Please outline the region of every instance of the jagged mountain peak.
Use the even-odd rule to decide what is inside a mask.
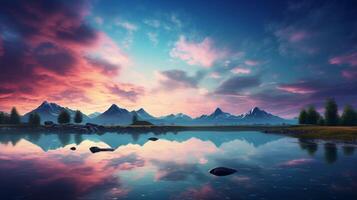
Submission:
[[[112,104],[109,108],[108,110],[112,110],[110,109],[115,110],[121,109],[118,107],[120,106],[115,105],[117,104]]]
[[[112,115],[124,113],[128,113],[130,112],[125,109],[121,108],[115,104],[113,104],[101,115]]]
[[[145,109],[144,108],[141,108],[135,112],[145,112],[146,113]]]
[[[141,108],[135,111],[133,111],[131,112],[137,114],[140,118],[141,119],[152,119],[156,118],[154,117],[150,114],[143,108]]]
[[[267,113],[267,112],[263,110],[258,107],[255,107],[253,108],[248,112],[252,114],[261,113]]]
[[[223,113],[223,112],[219,107],[217,108],[216,109],[213,114],[215,115],[219,115]]]

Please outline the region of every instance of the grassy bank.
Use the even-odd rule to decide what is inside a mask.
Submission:
[[[357,142],[357,125],[356,127],[350,126],[352,127],[334,126],[291,126],[287,127],[273,127],[267,130],[266,131],[266,132],[273,133],[283,133],[288,135],[291,136],[304,139],[314,139],[333,140],[348,141],[353,142]]]

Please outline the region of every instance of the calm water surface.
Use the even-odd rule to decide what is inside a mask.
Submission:
[[[156,135],[151,133],[143,134],[125,134],[107,133],[103,135],[47,134],[20,134],[14,133],[0,134],[0,199],[8,200],[15,199],[152,199],[305,199],[357,199],[357,154],[355,150],[355,146],[312,141],[305,141],[278,135],[270,135],[257,132],[182,132],[177,134],[171,133]],[[224,177],[215,177],[207,172],[211,169],[219,166],[231,167],[239,171],[235,174]],[[115,148],[115,152],[102,152],[93,154],[88,150],[92,146]],[[161,139],[155,142],[146,140],[154,136]],[[69,149],[76,146],[75,152]]]

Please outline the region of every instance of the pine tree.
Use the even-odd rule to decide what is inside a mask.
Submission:
[[[83,117],[82,113],[78,110],[77,110],[74,117],[74,122],[78,124],[81,123],[82,123],[83,119]]]
[[[301,111],[299,117],[299,124],[307,124],[307,113],[305,109],[304,109],[302,110]]]
[[[29,125],[34,126],[39,126],[41,122],[40,115],[37,113],[31,113],[29,117],[29,122],[28,120]]]
[[[341,124],[345,126],[350,126],[357,125],[357,114],[355,110],[354,110],[352,106],[348,105],[346,106],[345,107],[343,113],[341,116]]]
[[[10,118],[10,124],[20,124],[20,116],[17,111],[15,107],[13,107],[11,111]]]
[[[321,126],[325,125],[325,121],[323,117],[321,115],[320,117],[317,124]]]
[[[63,109],[59,115],[57,120],[59,124],[65,124],[70,122],[70,113],[69,115],[68,111],[64,110]]]
[[[325,106],[325,124],[328,125],[333,126],[337,125],[339,120],[338,111],[338,107],[334,99],[328,99]]]
[[[5,114],[2,112],[0,112],[0,124],[5,124]]]
[[[306,123],[309,124],[317,125],[315,124],[317,124],[320,117],[320,115],[315,109],[313,106],[310,106],[307,111]]]

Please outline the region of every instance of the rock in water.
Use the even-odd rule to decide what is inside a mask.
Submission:
[[[151,137],[149,138],[148,139],[148,140],[153,141],[157,141],[159,139],[155,137]]]
[[[70,150],[75,151],[76,149],[76,147],[71,147]]]
[[[229,168],[223,167],[218,167],[216,168],[215,168],[211,170],[210,169],[210,173],[216,176],[225,176],[233,174],[236,172],[237,172],[237,170]]]
[[[95,153],[103,151],[114,151],[114,149],[110,148],[104,148],[94,147],[90,147],[89,150],[93,153]]]

